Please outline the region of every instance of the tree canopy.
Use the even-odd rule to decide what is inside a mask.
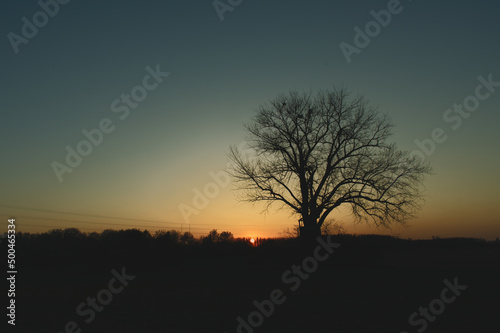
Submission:
[[[393,124],[388,116],[379,112],[376,107],[370,106],[363,96],[354,97],[344,88],[335,88],[328,91],[320,91],[315,94],[293,92],[283,94],[260,106],[252,122],[246,125],[248,133],[247,145],[252,152],[251,156],[245,155],[234,146],[230,147],[228,155],[231,162],[229,173],[233,176],[243,200],[251,202],[266,202],[266,209],[273,203],[278,202],[299,216],[304,228],[312,235],[316,235],[330,213],[340,206],[349,206],[357,219],[370,221],[378,226],[388,227],[394,222],[405,224],[420,209],[422,201],[421,188],[425,175],[431,172],[430,165],[418,157],[397,149],[396,144],[388,142],[392,132]]]

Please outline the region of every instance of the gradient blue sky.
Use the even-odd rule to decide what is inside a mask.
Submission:
[[[1,218],[17,217],[20,230],[42,231],[57,227],[78,227],[85,231],[133,226],[155,230],[159,228],[189,229],[178,207],[182,204],[192,206],[194,192],[212,181],[208,173],[222,171],[227,161],[225,155],[229,145],[243,142],[245,135],[243,123],[249,121],[261,103],[290,90],[313,91],[343,84],[353,92],[362,94],[382,111],[390,114],[396,126],[394,140],[403,150],[417,149],[414,141],[429,138],[434,127],[443,128],[449,138],[429,158],[436,172],[426,180],[426,205],[408,229],[396,227],[390,232],[356,224],[341,210],[331,216],[342,223],[349,232],[399,234],[404,237],[461,236],[500,238],[499,165],[500,86],[455,130],[442,120],[444,112],[474,93],[480,75],[500,81],[499,4],[491,1],[460,2],[452,1],[401,1],[402,10],[348,65],[338,45],[342,42],[353,43],[355,25],[362,28],[374,18],[369,13],[387,8],[388,1],[244,1],[220,21],[211,1],[72,1],[60,7],[57,14],[15,53],[7,36],[10,32],[21,34],[23,16],[30,19],[40,8],[36,2],[5,0],[1,5],[0,27],[4,37],[0,47],[2,112],[0,148],[2,153],[0,203]],[[210,229],[229,230],[238,236],[275,236],[284,227],[297,223],[285,210],[260,215],[261,207],[238,203],[229,184],[189,221],[195,235],[206,234]],[[59,182],[50,164],[54,161],[64,162],[67,144],[73,148],[84,138],[80,131],[96,128],[102,118],[110,118],[116,127],[71,174],[64,174],[64,182]],[[157,66],[171,74],[123,121],[109,108],[112,102],[142,82],[147,66]]]

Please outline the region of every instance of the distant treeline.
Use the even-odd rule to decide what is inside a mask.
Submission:
[[[174,230],[163,230],[152,233],[138,229],[116,230],[105,230],[101,232],[84,233],[75,228],[49,230],[43,233],[29,233],[17,232],[16,237],[16,246],[18,265],[29,269],[73,269],[79,271],[88,271],[106,269],[110,266],[117,267],[130,264],[146,267],[170,267],[174,265],[188,265],[192,262],[201,262],[207,258],[219,258],[228,264],[241,265],[256,263],[267,265],[292,263],[305,253],[298,238],[278,238],[256,239],[252,244],[249,238],[235,238],[231,232],[212,230],[205,236],[196,238],[189,232],[180,233]],[[384,254],[404,250],[411,251],[423,249],[427,250],[438,249],[462,250],[467,249],[500,249],[499,239],[493,242],[475,238],[443,238],[435,237],[431,240],[419,240],[401,239],[393,236],[338,234],[331,236],[334,242],[342,244],[338,251],[341,261],[347,264],[356,263],[365,265],[379,260]]]

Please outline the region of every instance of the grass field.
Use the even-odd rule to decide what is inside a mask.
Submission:
[[[496,318],[500,309],[500,251],[499,247],[465,246],[380,246],[362,241],[344,244],[305,278],[300,280],[300,286],[283,280],[283,274],[295,264],[299,266],[308,255],[304,252],[275,251],[271,253],[254,251],[244,255],[221,253],[190,256],[174,263],[162,261],[160,256],[146,261],[136,257],[127,264],[127,256],[109,261],[98,269],[76,264],[63,268],[28,268],[18,276],[17,311],[17,332],[65,332],[66,323],[74,320],[81,332],[222,332],[404,332],[417,332],[423,325],[410,325],[409,317],[421,307],[429,307],[430,302],[441,297],[445,278],[452,283],[456,277],[459,284],[468,286],[431,321],[427,320],[426,332],[500,332],[500,324]],[[83,320],[89,317],[78,315],[76,309],[78,305],[107,287],[112,275],[111,268],[120,271],[124,266],[127,274],[135,276],[121,292],[114,294],[112,299],[88,324]],[[253,300],[260,302],[270,298],[270,293],[276,289],[282,290],[284,302],[275,305],[271,315],[262,317],[262,323],[255,328],[238,330],[238,316],[248,321],[248,315],[256,310]]]

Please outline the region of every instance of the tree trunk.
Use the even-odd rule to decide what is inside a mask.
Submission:
[[[304,226],[300,228],[300,239],[310,242],[314,242],[317,237],[321,235],[321,229],[317,222],[317,219],[313,218],[310,216],[303,216],[303,220]]]

